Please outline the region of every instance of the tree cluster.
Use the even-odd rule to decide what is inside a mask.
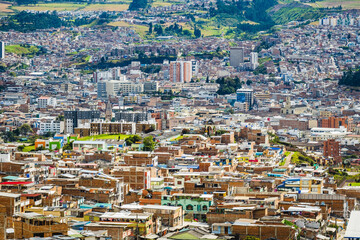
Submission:
[[[62,26],[67,25],[67,23],[62,21],[55,13],[50,14],[48,13],[38,13],[36,14],[23,11],[7,18],[0,26],[0,31],[6,31],[13,30],[23,32],[28,32],[35,31],[39,29],[58,28]]]
[[[237,77],[233,78],[227,77],[226,78],[222,77],[224,78],[219,78],[215,81],[220,85],[216,94],[223,95],[235,93],[236,93],[237,89],[241,88],[242,85],[239,78]]]
[[[339,80],[338,84],[341,85],[349,86],[354,87],[359,87],[360,85],[360,71],[358,70],[354,71],[350,69],[350,70],[344,73],[343,77]]]
[[[145,9],[149,6],[149,2],[146,0],[134,0],[130,3],[129,8],[129,10],[132,11],[140,10],[141,9]]]

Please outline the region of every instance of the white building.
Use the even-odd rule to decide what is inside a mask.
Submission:
[[[0,59],[4,59],[5,57],[5,46],[4,42],[0,42]]]
[[[39,128],[40,134],[43,134],[49,132],[53,132],[57,134],[62,133],[64,130],[64,121],[58,121],[51,119],[47,119],[40,122],[40,130]]]
[[[56,98],[48,97],[43,97],[45,96],[38,98],[38,108],[45,108],[50,107],[48,106],[55,107],[56,105]]]
[[[97,87],[98,85],[98,98],[102,99],[106,99],[110,96],[114,96],[125,93],[140,93],[144,92],[144,87],[142,83],[136,83],[129,81],[124,81],[111,80],[107,81],[102,81],[98,82]]]
[[[252,69],[256,69],[254,68],[258,67],[259,63],[258,62],[258,53],[256,52],[251,52],[250,57],[250,61]]]

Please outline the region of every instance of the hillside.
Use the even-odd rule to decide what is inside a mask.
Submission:
[[[304,21],[312,19],[318,19],[324,16],[325,14],[323,10],[314,8],[308,5],[305,5],[297,2],[293,2],[289,4],[279,4],[270,9],[269,9],[268,13],[276,24],[285,24],[292,21]]]

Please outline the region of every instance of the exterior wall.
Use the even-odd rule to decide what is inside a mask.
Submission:
[[[235,239],[245,239],[247,235],[248,236],[254,236],[263,240],[270,238],[274,238],[274,237],[279,240],[283,240],[294,239],[296,230],[293,229],[289,226],[284,226],[280,223],[282,225],[254,225],[233,225],[232,228],[232,235],[239,237]]]
[[[39,236],[43,235],[45,237],[52,237],[54,233],[57,234],[67,235],[68,228],[67,224],[63,223],[54,224],[39,226],[32,225],[30,224],[28,219],[26,219],[24,223],[20,220],[14,221],[14,235],[16,239],[30,238],[35,236]]]
[[[7,224],[6,220],[7,216],[6,211],[6,207],[4,205],[0,205],[0,240],[2,240],[6,239],[6,232]]]
[[[334,139],[330,139],[324,142],[324,156],[327,157],[331,157],[336,161],[334,162],[339,163],[341,162],[340,151],[340,143],[334,140]]]

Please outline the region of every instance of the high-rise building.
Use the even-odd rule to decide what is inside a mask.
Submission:
[[[86,125],[87,124],[89,125],[91,121],[99,120],[100,118],[100,111],[96,110],[90,110],[84,111],[75,110],[71,111],[64,111],[65,127],[65,133],[73,133],[75,128]]]
[[[340,163],[341,163],[340,148],[340,144],[339,142],[334,140],[335,139],[329,139],[323,143],[323,145],[324,143],[323,150],[324,157],[329,158],[329,157],[333,158],[335,164]]]
[[[258,53],[256,52],[251,52],[250,57],[250,61],[252,69],[254,69],[259,65],[258,62]]]
[[[232,47],[234,48],[230,48],[230,65],[234,67],[239,67],[241,63],[244,63],[244,48],[240,47]]]
[[[169,70],[170,77],[170,81],[173,82],[180,82],[182,83],[186,82],[190,82],[192,77],[192,65],[191,61],[174,61],[170,62],[170,72]]]
[[[248,89],[242,88],[237,90],[237,102],[245,103],[246,101],[247,105],[248,103],[249,109],[251,109],[254,103],[254,98],[253,89]]]
[[[4,42],[0,42],[0,59],[6,58],[5,57],[5,43]]]

